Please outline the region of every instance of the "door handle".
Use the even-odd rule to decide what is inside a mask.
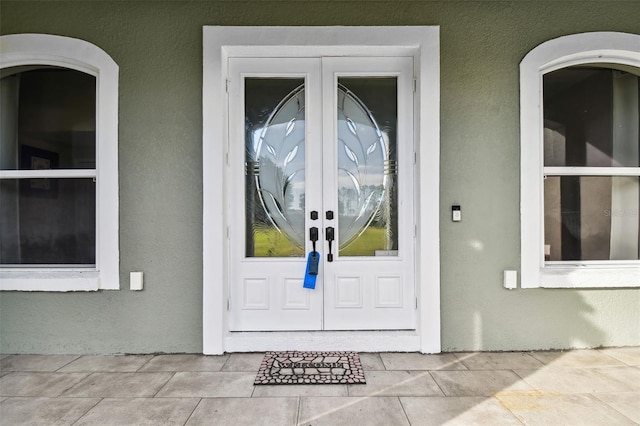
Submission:
[[[319,237],[319,231],[317,227],[311,227],[309,231],[309,237],[313,247],[313,252],[316,252],[316,242],[318,241]]]
[[[333,242],[335,238],[334,233],[334,228],[332,227],[327,227],[325,230],[325,237],[328,243],[328,250],[327,259],[328,263],[333,261],[332,246],[332,242]]]

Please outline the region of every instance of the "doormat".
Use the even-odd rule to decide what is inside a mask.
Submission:
[[[354,352],[308,352],[286,351],[284,352],[270,352],[266,353],[254,382],[255,385],[294,384],[365,384],[366,382],[358,354]]]

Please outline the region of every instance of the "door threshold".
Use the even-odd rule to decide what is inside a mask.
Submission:
[[[380,331],[289,331],[267,332],[229,332],[224,339],[224,352],[256,352],[293,350],[302,351],[347,351],[370,352],[414,352],[420,350],[420,337],[416,330],[382,330]]]

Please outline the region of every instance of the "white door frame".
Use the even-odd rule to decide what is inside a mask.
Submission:
[[[439,28],[422,26],[408,27],[215,27],[203,27],[203,330],[203,354],[220,354],[226,352],[298,349],[303,350],[409,351],[436,353],[441,351],[440,331],[439,159]],[[227,201],[228,173],[228,106],[226,92],[226,70],[228,56],[241,57],[369,56],[414,56],[416,85],[414,130],[417,168],[415,187],[416,229],[416,286],[418,319],[415,331],[271,332],[230,332],[227,315],[229,270]]]

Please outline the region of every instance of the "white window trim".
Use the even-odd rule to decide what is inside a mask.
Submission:
[[[416,117],[414,133],[418,168],[416,194],[420,195],[416,203],[416,215],[418,222],[416,233],[416,275],[418,314],[417,330],[409,337],[396,332],[292,333],[269,333],[263,344],[274,348],[276,338],[292,347],[327,347],[358,346],[370,350],[395,347],[395,350],[417,350],[430,353],[440,352],[440,299],[439,216],[439,111],[440,94],[439,77],[439,27],[212,27],[203,28],[203,165],[203,284],[203,353],[217,354],[232,350],[258,350],[262,338],[254,333],[248,338],[246,333],[230,333],[227,320],[228,274],[226,189],[227,185],[226,161],[227,147],[226,63],[229,55],[249,57],[334,56],[385,56],[410,55],[415,58],[415,73],[418,83],[415,105]]]
[[[100,48],[86,41],[60,36],[40,34],[17,34],[0,36],[0,68],[33,65],[49,65],[74,69],[96,77],[96,183],[96,268],[0,268],[0,290],[51,291],[92,291],[102,289],[119,290],[118,194],[118,66],[112,58]],[[2,171],[3,177],[12,177],[10,171]]]
[[[542,90],[543,74],[578,64],[600,63],[627,65],[640,69],[640,35],[609,32],[594,32],[565,36],[545,42],[532,50],[525,56],[520,65],[521,194],[520,201],[521,223],[521,288],[591,288],[614,287],[640,287],[640,262],[548,262],[544,261],[543,195],[543,175],[544,171]],[[608,174],[612,174],[612,169],[608,169]]]

